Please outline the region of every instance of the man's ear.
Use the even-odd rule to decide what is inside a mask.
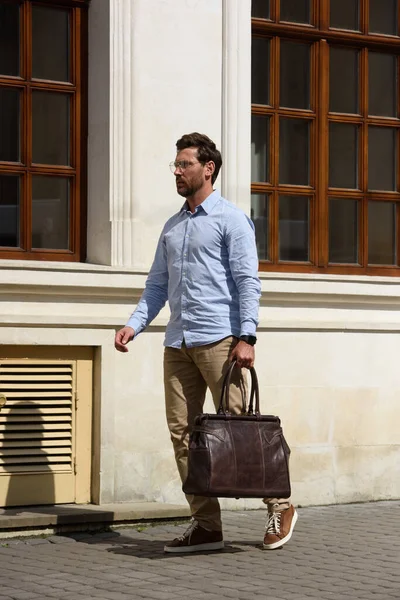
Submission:
[[[215,171],[215,163],[212,161],[208,161],[205,165],[206,175],[208,175],[209,177],[213,177],[212,176]]]

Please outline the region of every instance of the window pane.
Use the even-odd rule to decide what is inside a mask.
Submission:
[[[359,54],[357,50],[334,47],[330,47],[330,82],[329,91],[330,95],[329,108],[331,112],[348,113],[358,113],[358,58]]]
[[[396,68],[397,60],[394,55],[369,52],[369,114],[373,115],[393,117],[397,116],[397,77]]]
[[[34,91],[32,95],[32,112],[33,144],[32,155],[34,163],[68,165],[70,164],[69,152],[70,146],[69,132],[70,122],[70,95],[64,94],[38,91]]]
[[[32,181],[32,247],[37,249],[41,248],[46,249],[69,249],[69,179],[64,177],[33,176]]]
[[[252,0],[252,12],[251,10],[252,17],[269,19],[270,17],[270,4],[269,0]]]
[[[281,41],[280,50],[280,106],[293,108],[308,109],[310,105],[310,46],[305,44]]]
[[[5,2],[0,2],[0,75],[18,76],[20,72],[19,66],[20,56],[19,51],[20,39],[19,6],[16,4],[12,4]]]
[[[309,198],[296,196],[279,196],[279,260],[284,261],[309,261]]]
[[[42,6],[32,5],[32,76],[36,78],[59,81],[70,81],[69,66],[69,39],[70,35],[69,24],[69,11],[67,10],[50,8]]]
[[[20,97],[21,93],[19,89],[5,88],[0,88],[0,161],[7,161],[18,162],[20,159]]]
[[[283,184],[300,185],[309,185],[309,166],[310,162],[309,153],[309,121],[301,119],[292,119],[280,118],[280,143],[279,160],[279,183]]]
[[[20,176],[2,175],[0,177],[0,246],[7,247],[20,247]]]
[[[257,115],[252,115],[252,126],[251,161],[251,180],[254,182],[269,182],[269,117]]]
[[[258,256],[259,260],[269,260],[268,244],[269,240],[269,221],[268,217],[269,207],[269,196],[262,194],[251,194],[251,218],[254,224],[255,228],[256,241]]]
[[[396,130],[392,128],[370,126],[368,130],[369,141],[368,142],[368,190],[392,191],[396,191]]]
[[[329,201],[329,262],[334,263],[339,263],[358,264],[358,209],[359,203],[355,200],[332,198]]]
[[[270,41],[265,38],[253,37],[252,42],[252,64],[251,62],[252,72],[251,86],[252,92],[252,103],[268,105],[269,103],[269,73]]]
[[[359,0],[330,0],[330,26],[334,28],[353,30],[359,30]]]
[[[358,127],[352,124],[330,123],[329,132],[329,186],[340,188],[358,188]]]
[[[373,201],[369,201],[368,206],[368,264],[379,264],[392,265],[396,264],[396,240],[395,223],[396,207],[395,203]]]
[[[397,25],[397,0],[369,0],[369,31],[372,33],[379,33],[383,34],[396,35],[398,34]]]
[[[310,23],[310,4],[309,0],[281,0],[280,13],[280,20],[282,21],[304,23]]]

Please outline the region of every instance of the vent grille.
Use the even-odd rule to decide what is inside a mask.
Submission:
[[[74,384],[73,363],[26,360],[22,361],[0,360],[0,391],[6,395],[8,401],[0,413],[0,473],[65,471],[72,471],[73,462],[72,447]]]

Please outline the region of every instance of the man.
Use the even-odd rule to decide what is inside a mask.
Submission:
[[[181,479],[185,480],[187,473],[188,439],[195,417],[202,412],[207,388],[211,391],[215,405],[219,404],[223,376],[230,362],[235,360],[239,368],[234,370],[230,400],[234,413],[241,413],[245,386],[242,369],[253,367],[260,292],[260,282],[258,276],[258,263],[253,224],[243,212],[222,197],[213,187],[222,163],[221,156],[214,143],[205,135],[193,132],[178,139],[176,159],[170,166],[175,176],[177,192],[186,199],[182,209],[169,219],[163,228],[145,288],[137,307],[125,327],[116,333],[115,346],[118,351],[128,352],[127,344],[148,326],[168,300],[171,312],[164,343],[164,380],[167,422]],[[164,551],[172,553],[223,549],[221,514],[218,499],[187,495],[193,522],[182,536],[166,544]],[[265,499],[269,513],[264,542],[265,550],[280,547],[290,538],[297,518],[296,512],[288,499]]]

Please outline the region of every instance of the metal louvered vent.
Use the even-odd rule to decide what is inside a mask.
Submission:
[[[31,360],[0,360],[0,391],[6,395],[7,399],[6,405],[0,410],[0,472],[10,473],[25,472],[71,471],[73,466],[72,446],[74,385],[73,363]]]

